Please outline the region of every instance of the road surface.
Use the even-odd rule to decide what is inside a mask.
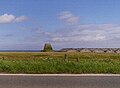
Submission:
[[[0,75],[0,88],[120,88],[120,76],[32,76],[16,75]]]

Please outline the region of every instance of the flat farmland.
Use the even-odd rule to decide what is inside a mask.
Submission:
[[[63,74],[77,74],[92,73],[96,74],[101,73],[106,73],[111,74],[109,73],[115,74],[119,74],[120,72],[120,54],[108,53],[88,53],[70,52],[72,53],[64,52],[0,52],[0,73],[21,73],[38,74],[58,74],[56,73]]]

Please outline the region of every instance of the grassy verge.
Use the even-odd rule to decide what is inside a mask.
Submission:
[[[120,74],[120,54],[105,54],[87,53],[63,53],[65,52],[59,53],[54,53],[50,52],[52,53],[0,53],[0,72],[3,73],[28,73],[32,74],[37,73],[53,73],[51,74],[58,73],[109,73]],[[64,55],[67,54],[67,60],[65,60]]]

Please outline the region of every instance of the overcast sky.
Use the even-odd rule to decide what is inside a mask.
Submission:
[[[0,49],[5,50],[3,49],[26,50],[26,49],[33,50],[39,49],[38,50],[43,48],[44,43],[50,43],[53,45],[54,49],[58,49],[71,47],[75,48],[76,47],[81,48],[104,47],[108,48],[111,47],[120,47],[120,0],[1,0],[0,3]]]

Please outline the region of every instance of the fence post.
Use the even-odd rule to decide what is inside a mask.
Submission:
[[[5,57],[2,57],[3,60],[5,60]]]
[[[68,62],[67,55],[68,54],[65,54],[64,59],[65,62]]]
[[[79,62],[79,58],[77,58],[76,61]]]

